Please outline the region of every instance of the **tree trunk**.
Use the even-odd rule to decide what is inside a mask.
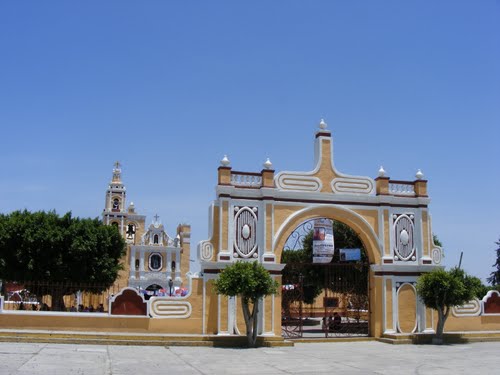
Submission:
[[[249,301],[242,298],[242,308],[246,326],[247,342],[248,347],[252,348],[256,346],[257,332],[257,325],[258,321],[257,317],[258,313],[258,302],[254,303],[250,313]]]
[[[259,305],[259,301],[256,301],[253,306],[252,319],[253,317],[253,325],[252,346],[250,347],[256,347],[256,343],[258,330],[258,314],[259,310],[258,305]]]
[[[442,345],[444,341],[443,339],[444,327],[446,320],[448,317],[451,308],[446,308],[445,306],[445,312],[444,310],[439,308],[437,311],[438,311],[438,321],[437,325],[436,334],[434,338],[432,339],[432,343],[438,345]]]
[[[64,299],[63,300],[64,294],[65,296],[64,291],[60,288],[57,287],[52,290],[51,295],[52,304],[51,309],[53,311],[63,311],[65,310]]]

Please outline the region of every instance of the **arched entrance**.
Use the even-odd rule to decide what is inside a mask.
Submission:
[[[341,222],[323,218],[305,220],[289,235],[282,253],[281,263],[286,265],[282,272],[282,288],[281,292],[282,312],[282,335],[287,338],[356,337],[367,336],[369,332],[369,309],[368,286],[369,264],[364,245],[353,229]]]
[[[318,217],[343,222],[355,232],[363,244],[368,263],[369,335],[375,337],[408,330],[419,332],[432,329],[432,316],[418,300],[414,289],[406,285],[414,285],[421,272],[428,272],[440,264],[443,250],[433,244],[431,224],[428,209],[427,183],[419,170],[414,181],[391,180],[380,167],[377,178],[341,174],[334,166],[332,136],[322,121],[315,137],[315,168],[308,172],[283,171],[275,175],[271,162],[267,160],[261,173],[233,171],[227,156],[222,160],[218,172],[217,197],[210,209],[210,238],[200,243],[198,248],[205,285],[206,333],[233,334],[245,328],[239,325],[234,302],[217,296],[210,284],[227,264],[237,261],[257,261],[263,264],[278,281],[282,281],[282,253],[287,240],[300,224]],[[281,335],[281,294],[262,300],[262,322],[258,331],[263,335]]]

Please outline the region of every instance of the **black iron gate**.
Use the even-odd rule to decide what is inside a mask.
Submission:
[[[287,264],[283,271],[282,288],[282,331],[284,336],[288,338],[309,337],[334,337],[367,336],[369,332],[369,300],[368,295],[369,265],[365,263],[352,263],[346,262],[322,264],[292,262]]]

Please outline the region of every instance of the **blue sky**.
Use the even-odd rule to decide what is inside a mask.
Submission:
[[[181,1],[29,1],[0,3],[0,212],[9,212],[16,209],[71,211],[76,215],[96,217],[102,212],[105,191],[115,159],[121,161],[129,200],[150,219],[157,212],[172,234],[180,221],[191,223],[193,244],[207,237],[207,209],[215,194],[216,170],[223,155],[228,154],[235,170],[260,171],[266,157],[270,157],[276,170],[310,170],[313,166],[313,137],[319,119],[324,117],[333,133],[336,167],[344,173],[374,177],[382,164],[392,179],[412,180],[420,167],[428,180],[434,231],[445,245],[446,265],[456,265],[462,250],[464,269],[484,279],[493,270],[495,243],[500,237],[500,172],[500,2],[492,0],[470,1],[379,1]]]

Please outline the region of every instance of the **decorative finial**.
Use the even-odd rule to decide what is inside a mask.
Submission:
[[[418,180],[421,180],[424,176],[424,175],[420,169],[417,169],[419,170],[415,173],[417,174],[415,175]]]
[[[132,201],[129,205],[128,210],[130,213],[134,213],[135,211],[135,207],[133,202]]]
[[[386,172],[383,167],[384,166],[380,166],[380,169],[378,171],[378,177],[384,177],[386,176]]]
[[[113,172],[112,183],[121,183],[121,168],[120,170],[121,165],[119,161],[116,161],[114,164]]]
[[[319,122],[319,127],[321,130],[325,130],[327,127],[327,123],[323,120],[325,119],[321,119],[320,124]]]
[[[264,163],[263,165],[265,169],[271,169],[272,167],[272,163],[268,157],[267,159]]]
[[[230,165],[230,161],[227,156],[228,155],[224,155],[223,159],[220,162],[221,166],[226,167],[228,167]]]

